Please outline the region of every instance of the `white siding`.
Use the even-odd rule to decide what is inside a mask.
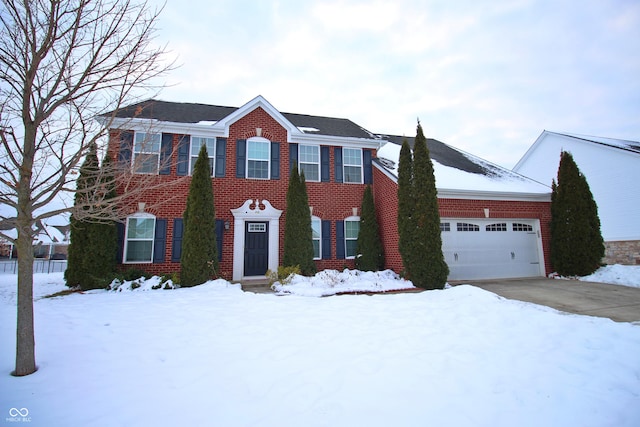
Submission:
[[[640,154],[572,137],[545,131],[515,167],[514,171],[548,185],[557,177],[561,150],[570,152],[579,168],[586,178],[598,206],[602,234],[605,241],[630,240],[640,240],[640,192],[636,189],[640,181]]]

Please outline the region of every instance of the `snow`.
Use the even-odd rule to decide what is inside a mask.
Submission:
[[[495,165],[491,165],[492,170],[500,171],[500,176],[489,176],[467,172],[453,167],[443,165],[432,159],[437,190],[449,190],[484,191],[505,193],[506,192],[515,192],[539,194],[546,194],[551,192],[550,188],[537,182]],[[397,169],[398,165],[401,146],[393,143],[387,143],[378,150],[377,157],[390,160],[395,163],[394,168],[386,168],[397,177],[398,173]],[[489,164],[469,154],[462,153],[474,162],[481,165]]]
[[[640,287],[640,266],[607,265],[598,269],[598,270],[591,275],[580,277],[579,280],[593,282],[597,282],[635,287]]]
[[[380,295],[346,295],[323,298],[244,293],[239,286],[219,279],[193,288],[148,290],[147,283],[131,292],[98,290],[50,298],[41,297],[64,288],[62,273],[34,276],[37,372],[24,378],[13,378],[15,338],[15,275],[0,275],[0,315],[2,351],[0,357],[0,410],[9,420],[12,408],[28,410],[29,425],[136,426],[214,425],[219,426],[425,426],[640,426],[640,325],[564,313],[545,307],[507,299],[465,284],[444,290]],[[370,282],[363,273],[326,273],[343,279],[342,287],[357,288],[356,282]],[[305,282],[294,278],[291,287]]]

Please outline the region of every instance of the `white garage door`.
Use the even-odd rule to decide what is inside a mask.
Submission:
[[[458,219],[442,218],[441,223],[444,256],[450,270],[449,280],[487,279],[500,278],[531,277],[544,275],[538,224],[538,220],[500,219]]]

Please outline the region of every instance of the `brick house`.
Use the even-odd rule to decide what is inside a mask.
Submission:
[[[400,272],[402,266],[397,250],[396,214],[397,202],[392,160],[378,158],[380,148],[392,154],[401,138],[374,134],[348,120],[279,112],[260,95],[239,108],[150,100],[119,110],[110,130],[109,151],[121,164],[136,165],[136,173],[156,175],[158,180],[181,181],[168,195],[161,190],[149,191],[134,202],[136,206],[120,227],[119,261],[126,267],[136,267],[155,274],[179,271],[184,213],[189,184],[189,176],[201,145],[206,144],[209,153],[215,202],[220,275],[232,281],[263,277],[267,269],[276,269],[281,260],[286,216],[286,196],[290,168],[295,163],[305,172],[312,223],[317,270],[352,268],[359,225],[359,210],[364,190],[368,184],[373,186],[388,267]],[[452,279],[480,278],[486,273],[477,271],[478,259],[469,264],[468,254],[488,251],[483,242],[489,237],[491,247],[501,247],[508,239],[497,239],[497,234],[511,235],[515,229],[528,236],[527,248],[533,269],[509,269],[509,264],[520,262],[521,250],[513,249],[497,257],[505,271],[499,273],[492,267],[490,276],[513,277],[525,275],[544,275],[548,249],[548,230],[550,189],[539,184],[534,191],[518,189],[507,191],[438,189],[443,231],[462,228],[481,229],[468,251],[462,247],[473,230],[462,240],[462,233],[446,241],[443,249],[448,263],[466,264],[464,268],[452,268]],[[447,163],[446,157],[453,157],[466,174],[476,174],[498,184],[505,183],[504,174],[531,187],[533,183],[513,173],[458,151],[435,140],[429,140],[433,161]]]

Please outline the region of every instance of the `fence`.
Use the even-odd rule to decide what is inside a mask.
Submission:
[[[67,260],[36,259],[34,262],[34,273],[48,273],[65,272],[67,265]],[[13,259],[14,260],[4,260],[0,261],[0,274],[17,274],[17,260]]]

